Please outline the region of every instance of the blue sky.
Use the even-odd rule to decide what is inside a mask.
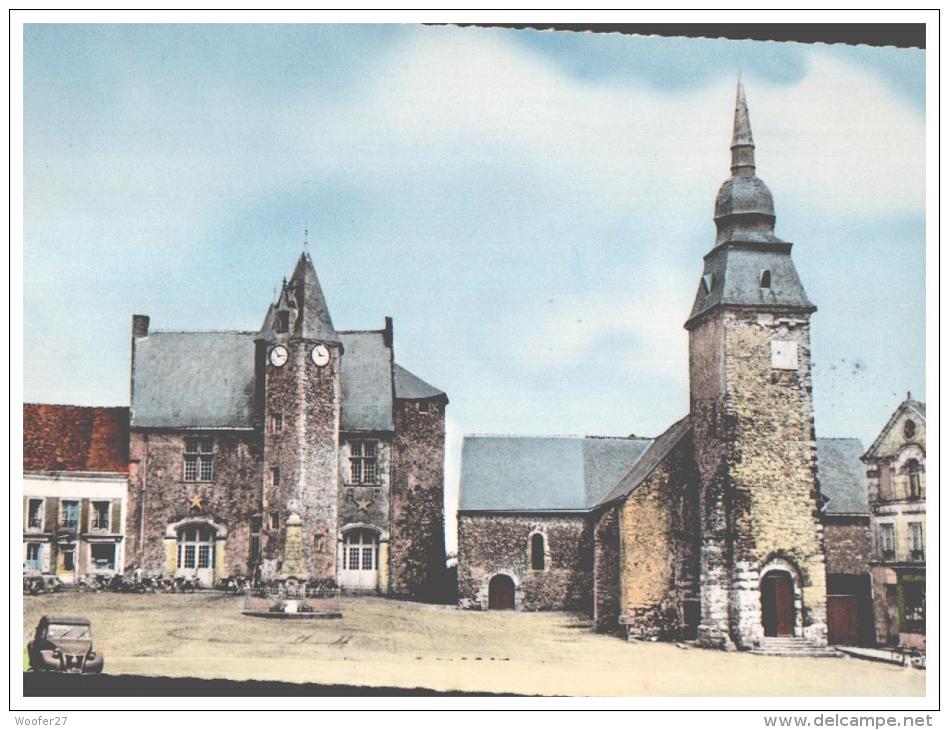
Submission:
[[[817,312],[813,320],[814,392],[818,435],[872,438],[908,389],[925,398],[924,285],[924,53],[917,50],[420,26],[32,25],[25,31],[24,164],[24,395],[27,401],[127,405],[130,317],[148,313],[157,329],[256,329],[281,277],[290,274],[308,224],[311,249],[337,328],[375,328],[394,315],[397,361],[449,393],[451,494],[462,432],[656,435],[688,410],[686,318],[713,234],[712,209],[717,186],[727,177],[735,76],[744,74],[760,173],[775,195],[778,235],[795,243],[794,259]]]

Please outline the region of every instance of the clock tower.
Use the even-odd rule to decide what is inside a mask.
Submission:
[[[767,642],[767,637],[786,637],[820,645],[826,644],[825,569],[819,506],[811,375],[810,318],[817,308],[808,300],[791,257],[792,245],[774,234],[775,214],[771,191],[755,173],[755,150],[744,90],[739,80],[731,152],[731,175],[720,187],[715,206],[716,242],[707,255],[687,327],[690,343],[690,405],[697,465],[699,470],[701,616],[698,639],[710,646],[752,648]]]
[[[264,564],[277,573],[276,561],[282,560],[286,524],[291,515],[298,515],[302,522],[303,547],[309,575],[291,577],[323,579],[336,578],[336,550],[338,471],[337,459],[341,405],[340,371],[343,348],[334,326],[311,258],[305,251],[300,257],[289,281],[284,281],[276,302],[270,306],[257,338],[257,393],[263,438],[262,483],[261,555]]]

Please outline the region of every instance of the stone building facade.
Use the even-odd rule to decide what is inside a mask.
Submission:
[[[24,455],[23,490],[23,559],[25,573],[55,575],[68,584],[88,573],[110,574],[123,571],[125,546],[126,492],[128,476],[128,409],[38,404],[23,404]]]
[[[882,644],[924,649],[926,640],[926,406],[907,394],[906,400],[898,406],[883,429],[862,458],[866,466],[873,548],[871,563],[876,641]]]
[[[791,256],[792,245],[774,235],[775,215],[771,192],[756,174],[754,145],[744,91],[739,82],[734,121],[731,175],[720,187],[715,206],[716,239],[705,260],[694,303],[685,325],[689,333],[690,413],[654,440],[629,439],[638,448],[619,452],[609,469],[597,470],[597,458],[584,459],[584,469],[602,475],[597,489],[577,490],[572,500],[561,499],[562,457],[548,454],[551,462],[542,466],[530,455],[511,455],[502,439],[466,438],[463,456],[459,526],[459,585],[462,604],[483,607],[498,603],[491,590],[499,573],[510,570],[517,589],[524,581],[525,542],[533,515],[569,504],[577,533],[585,519],[592,535],[592,549],[577,556],[577,563],[592,562],[592,587],[578,604],[587,606],[597,628],[645,639],[693,638],[709,647],[767,650],[778,645],[812,652],[827,644],[827,539],[859,543],[861,532],[835,523],[829,536],[825,531],[823,477],[832,485],[844,481],[839,471],[859,471],[857,457],[819,461],[812,400],[810,319],[816,308],[806,295]],[[520,470],[498,469],[496,465],[513,460],[522,463]],[[860,576],[859,564],[835,567]],[[534,609],[526,596],[514,608]],[[518,535],[510,537],[503,525],[518,526]]]
[[[444,525],[444,444],[446,395],[395,363],[393,325],[388,317],[382,330],[335,330],[312,260],[304,252],[256,331],[185,332],[153,330],[146,315],[133,316],[132,341],[128,546],[125,561],[166,575],[192,577],[207,586],[228,575],[259,573],[264,578],[294,578],[335,582],[345,589],[432,598],[445,570]],[[293,514],[299,517],[304,559],[284,565],[286,525]]]

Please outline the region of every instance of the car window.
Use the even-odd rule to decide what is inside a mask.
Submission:
[[[91,639],[91,631],[89,625],[73,624],[49,624],[47,628],[47,638],[50,640],[64,639],[75,640],[87,640]]]

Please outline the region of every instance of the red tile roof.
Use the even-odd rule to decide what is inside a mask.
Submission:
[[[129,407],[88,407],[24,403],[24,470],[84,471],[93,472],[128,472]]]

